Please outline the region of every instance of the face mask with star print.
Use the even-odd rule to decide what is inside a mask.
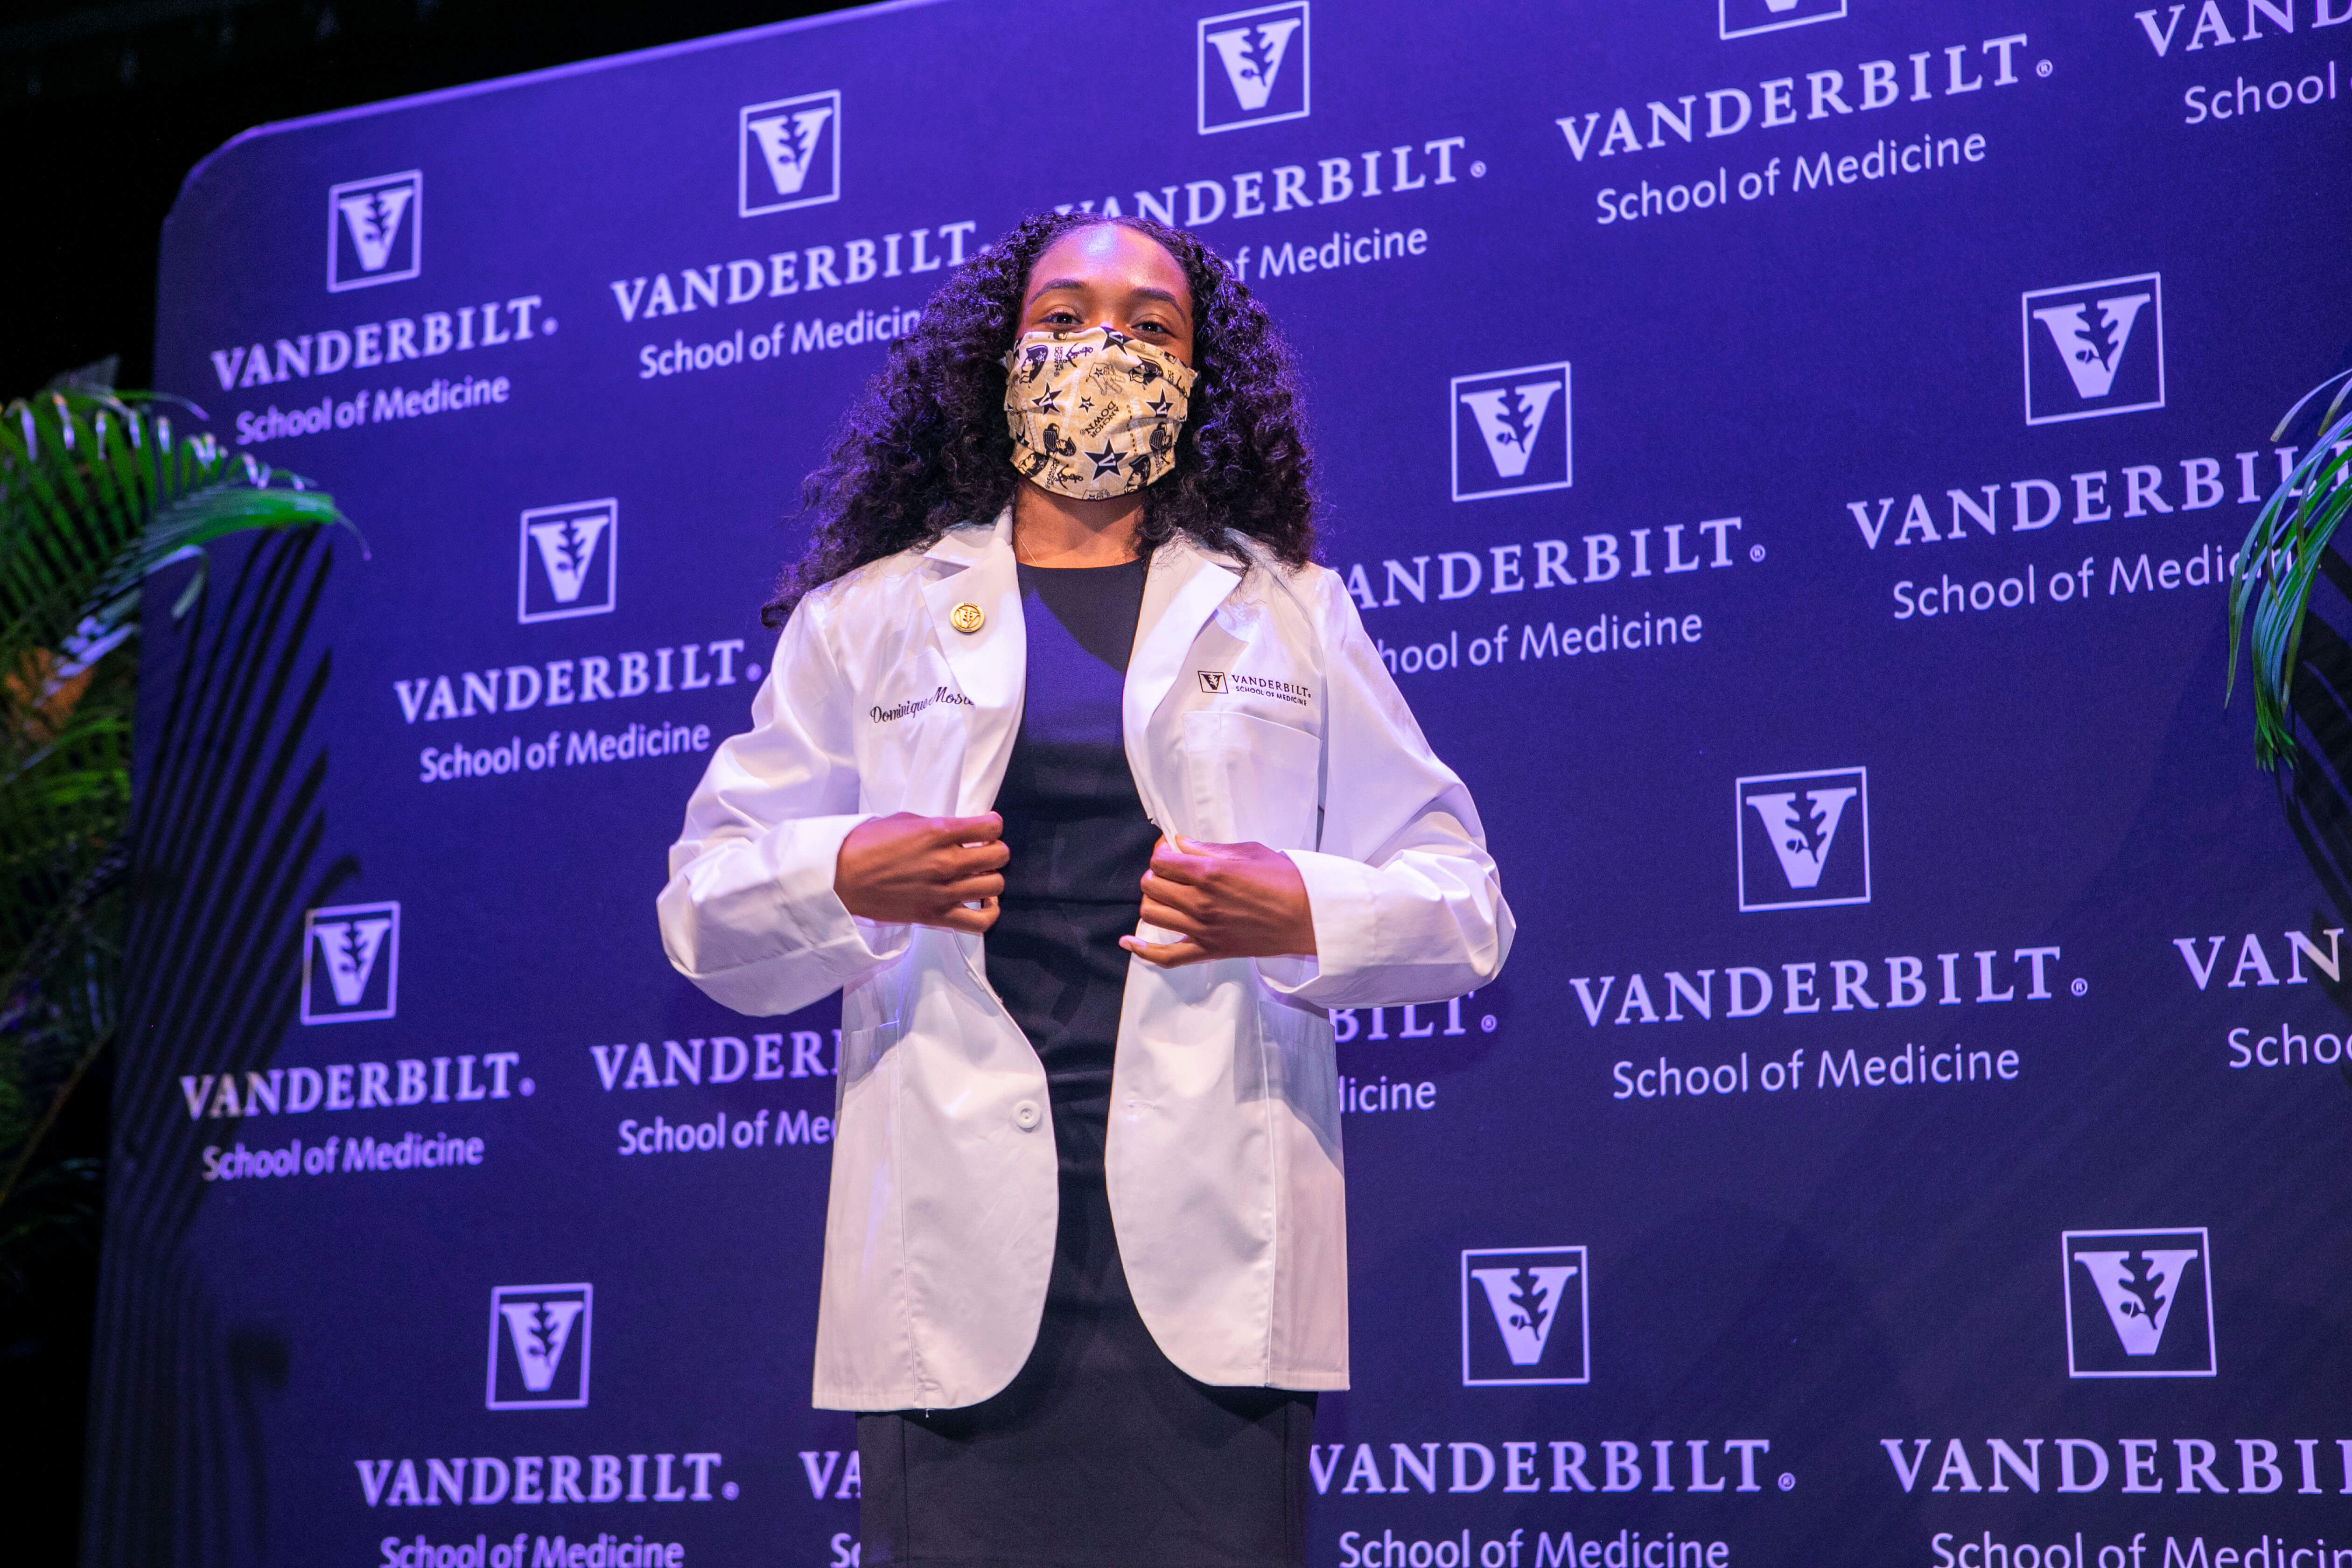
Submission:
[[[1167,475],[1173,464],[1176,441],[1189,413],[1188,396],[1198,373],[1159,346],[1102,326],[1080,331],[1037,331],[1023,334],[1003,361],[1008,373],[1006,411],[1017,470],[1043,489],[1074,500],[1102,500],[1126,496]]]

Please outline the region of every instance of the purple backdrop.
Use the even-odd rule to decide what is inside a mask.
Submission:
[[[1188,223],[1233,259],[1298,344],[1310,382],[1328,544],[1433,741],[1479,797],[1521,931],[1499,985],[1437,1006],[1339,1016],[1350,1170],[1355,1388],[1323,1401],[1310,1505],[1314,1563],[1432,1568],[1888,1562],[1975,1568],[2301,1568],[2352,1563],[2347,1075],[2340,927],[2221,696],[2225,561],[2291,457],[2265,437],[2285,403],[2340,363],[2352,5],[2337,0],[2093,5],[1833,0],[1192,7],[1033,2],[890,6],[254,132],[194,173],[165,234],[158,379],[204,404],[224,440],[330,485],[367,536],[222,552],[202,613],[151,633],[142,731],[142,902],[95,1406],[92,1563],[567,1565],[856,1561],[851,1422],[806,1405],[835,1059],[834,1014],[732,1016],[670,973],[650,909],[687,793],[771,657],[755,609],[800,534],[786,520],[838,414],[942,279],[1024,212],[1071,203]]]

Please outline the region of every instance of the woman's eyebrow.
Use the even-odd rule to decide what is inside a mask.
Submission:
[[[1046,294],[1062,289],[1083,290],[1090,286],[1088,280],[1076,278],[1063,278],[1046,281],[1034,287],[1027,297],[1030,302]],[[1132,289],[1130,292],[1136,296],[1165,301],[1189,319],[1190,313],[1182,298],[1169,290],[1145,286]]]
[[[1150,287],[1137,287],[1130,291],[1141,297],[1164,300],[1181,313],[1189,316],[1189,311],[1183,300],[1171,291]]]

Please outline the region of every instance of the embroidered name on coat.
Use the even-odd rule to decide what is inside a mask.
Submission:
[[[888,708],[875,706],[869,710],[872,721],[878,724],[890,722],[919,712],[936,704],[941,703],[969,707],[974,705],[967,696],[941,686],[929,697],[908,700]]]

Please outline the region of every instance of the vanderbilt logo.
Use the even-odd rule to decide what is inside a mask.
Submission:
[[[572,1408],[587,1406],[593,1289],[587,1283],[500,1288],[492,1290],[488,1409]]]
[[[1312,706],[1314,696],[1311,686],[1304,683],[1249,673],[1203,669],[1195,671],[1203,693],[1246,698],[1266,698],[1304,708]]]
[[[1748,911],[1868,903],[1870,893],[1866,769],[1855,768],[1813,773],[1753,776],[1736,780],[1739,855],[1739,909]]]
[[[316,909],[306,912],[300,1017],[304,1025],[389,1018],[396,1015],[400,905],[394,901]]]
[[[413,171],[335,184],[330,190],[330,291],[338,292],[418,277],[421,269],[422,172]]]
[[[1453,499],[1457,501],[1568,488],[1572,479],[1570,424],[1570,365],[1563,361],[1453,379]]]
[[[1293,4],[1272,5],[1203,18],[1197,26],[1198,128],[1202,135],[1304,117],[1309,113],[1308,60],[1309,5],[1302,0]]]
[[[839,199],[842,96],[838,89],[743,107],[739,115],[739,215],[744,216],[789,210]]]
[[[612,612],[616,603],[617,503],[608,498],[590,502],[528,510],[522,513],[518,621],[526,624]]]
[[[2025,293],[2022,297],[2027,424],[2041,425],[2163,407],[2165,400],[2160,274],[2148,273]]]
[[[1467,1249],[1461,1256],[1464,1386],[1583,1384],[1590,1381],[1587,1295],[1588,1258],[1582,1246],[1513,1249]]]
[[[2203,1226],[2167,1231],[2074,1231],[2063,1234],[2071,1378],[2213,1376],[2216,1371],[2210,1273],[2210,1242]]]
[[[1718,0],[1718,35],[1726,40],[1840,18],[1847,16],[1847,0]]]

